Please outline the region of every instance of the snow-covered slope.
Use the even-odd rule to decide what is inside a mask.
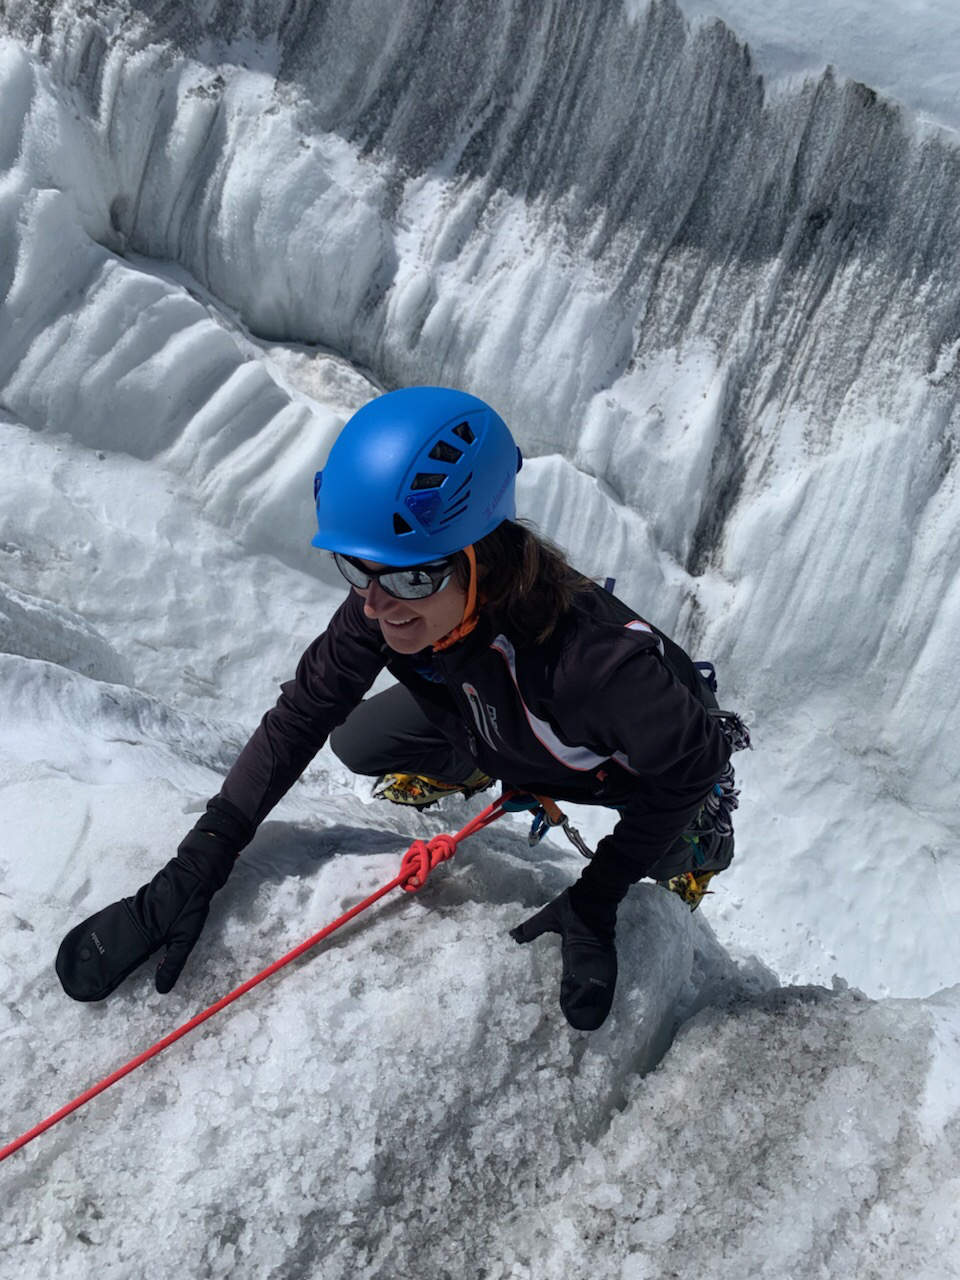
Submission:
[[[415,381],[456,383],[493,400],[524,443],[519,502],[576,560],[721,670],[722,696],[752,719],[757,751],[740,758],[739,856],[698,918],[652,887],[635,892],[620,929],[625,978],[612,1021],[593,1039],[571,1034],[555,1009],[556,954],[508,946],[504,931],[578,872],[577,857],[552,841],[530,855],[519,819],[479,838],[416,899],[397,902],[4,1165],[3,1255],[18,1275],[131,1275],[147,1253],[159,1273],[459,1278],[466,1255],[486,1277],[960,1275],[957,1251],[957,781],[960,512],[956,472],[958,151],[887,101],[829,74],[766,88],[736,37],[716,23],[690,30],[674,5],[455,3],[98,5],[9,0],[0,18],[0,358],[0,871],[0,1035],[9,1138],[387,879],[412,836],[460,825],[460,809],[418,820],[380,807],[326,754],[265,826],[221,897],[183,984],[164,1001],[141,974],[102,1008],[67,1006],[51,967],[63,931],[117,893],[130,892],[166,859],[344,589],[309,543],[311,478],[343,418],[380,387]],[[606,815],[579,810],[577,824],[596,838]],[[877,999],[826,989],[834,972]]]
[[[621,979],[613,1015],[599,1034],[572,1034],[558,1017],[556,948],[532,955],[509,942],[507,929],[576,873],[576,855],[548,842],[531,855],[519,826],[476,836],[419,896],[382,904],[321,953],[297,964],[4,1164],[4,1275],[75,1277],[140,1275],[366,1277],[462,1276],[506,1277],[815,1276],[943,1277],[960,1274],[942,1246],[957,1239],[956,1064],[960,987],[928,1000],[872,1002],[842,989],[783,988],[756,961],[735,964],[716,943],[706,921],[652,885],[636,893],[620,916]],[[170,848],[215,781],[235,729],[171,712],[143,695],[38,661],[0,655],[5,714],[0,738],[5,830],[17,857],[4,859],[2,1033],[7,1125],[25,1127],[301,940],[304,934],[392,877],[411,833],[438,830],[444,821],[362,808],[336,769],[319,771],[263,830],[221,895],[180,987],[167,999],[155,994],[148,968],[101,1007],[67,1004],[49,965],[68,911],[77,915],[136,884],[164,841]],[[678,1021],[682,1034],[652,1076]]]

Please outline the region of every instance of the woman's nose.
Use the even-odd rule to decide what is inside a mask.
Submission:
[[[364,599],[364,612],[367,617],[373,618],[378,617],[384,606],[392,598],[380,586],[376,580],[371,580],[368,586],[362,589],[356,588],[358,592]]]

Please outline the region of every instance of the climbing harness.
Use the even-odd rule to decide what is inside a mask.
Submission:
[[[12,1142],[0,1149],[0,1163],[5,1159],[194,1029],[321,942],[338,929],[396,888],[413,893],[422,888],[431,871],[455,854],[460,843],[510,811],[507,806],[515,793],[508,790],[454,835],[439,834],[426,841],[415,840],[404,855],[398,875],[391,881],[250,979],[188,1021]]]
[[[691,825],[680,837],[690,846],[693,865],[691,869],[658,883],[675,894],[695,912],[705,895],[714,892],[707,887],[714,876],[726,868],[733,853],[717,866],[718,852],[733,835],[733,813],[739,806],[739,790],[736,786],[733,764],[729,760]],[[735,713],[707,707],[708,715],[717,721],[733,752],[750,748],[750,734],[742,719]],[[714,669],[710,663],[696,663],[708,688],[715,692],[716,685]],[[700,870],[711,862],[715,864],[707,870]],[[705,674],[704,668],[709,668],[709,675]]]

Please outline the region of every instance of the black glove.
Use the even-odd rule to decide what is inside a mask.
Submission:
[[[532,917],[510,931],[510,935],[520,944],[531,942],[547,931],[561,935],[563,967],[560,994],[560,1006],[569,1024],[579,1030],[596,1030],[605,1021],[612,1004],[617,976],[617,958],[615,944],[616,904],[591,910],[589,923],[574,909],[570,890],[566,890]]]
[[[134,895],[109,905],[70,931],[61,944],[56,961],[56,972],[66,993],[77,1001],[101,1001],[159,948],[167,946],[156,972],[156,989],[165,995],[173,988],[205,923],[213,894],[225,885],[236,859],[236,843],[245,844],[253,832],[248,822],[232,805],[224,809],[225,802],[217,800],[179,846],[177,855]]]

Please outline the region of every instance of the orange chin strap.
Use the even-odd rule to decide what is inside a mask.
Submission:
[[[462,639],[475,629],[479,620],[481,602],[478,598],[477,569],[475,553],[472,544],[462,549],[469,562],[470,572],[465,606],[461,622],[450,632],[433,645],[433,652],[443,651]]]

